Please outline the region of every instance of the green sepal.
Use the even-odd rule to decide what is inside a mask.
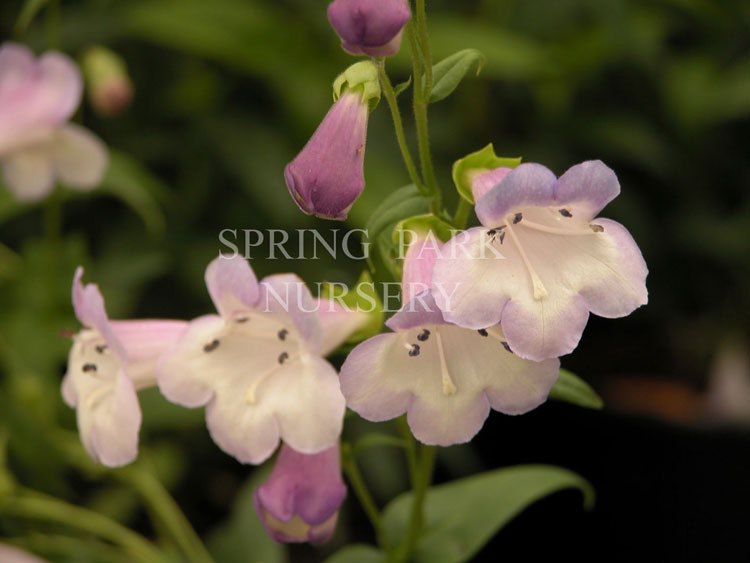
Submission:
[[[521,163],[521,157],[498,157],[495,153],[492,142],[480,150],[470,154],[455,162],[452,169],[452,177],[457,190],[460,196],[473,205],[475,203],[471,188],[471,180],[475,174],[492,170],[502,167],[515,168]]]
[[[549,395],[549,399],[567,402],[582,407],[594,409],[601,409],[604,404],[603,400],[589,384],[569,371],[561,368],[558,380],[552,388]]]
[[[372,61],[367,60],[358,62],[350,66],[336,78],[333,84],[333,95],[334,101],[338,100],[342,93],[346,90],[351,90],[359,93],[363,102],[368,104],[370,111],[374,110],[379,102],[381,95],[381,91],[377,67]]]

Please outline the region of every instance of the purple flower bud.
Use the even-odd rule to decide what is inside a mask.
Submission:
[[[400,47],[403,28],[411,16],[408,0],[335,0],[328,6],[328,17],[331,24],[341,39],[343,49],[353,55],[364,54],[377,57],[396,55]]]
[[[284,176],[290,193],[302,212],[324,218],[342,220],[346,219],[349,209],[365,187],[363,167],[368,119],[368,103],[356,91],[346,90],[334,104],[304,148],[285,169]]]
[[[281,449],[270,477],[254,494],[255,508],[268,534],[278,542],[291,543],[303,542],[322,543],[330,539],[335,529],[339,509],[346,496],[346,488],[341,477],[339,450],[339,445],[316,454],[308,455],[297,452],[285,444]]]

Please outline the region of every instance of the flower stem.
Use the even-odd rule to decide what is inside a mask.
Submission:
[[[121,480],[132,486],[138,491],[156,520],[162,524],[172,537],[175,543],[181,550],[187,562],[192,563],[213,563],[213,559],[177,504],[161,483],[151,472],[139,467],[133,466],[114,472]]]
[[[458,229],[464,229],[468,220],[469,214],[471,210],[471,204],[462,197],[459,197],[459,201],[452,222],[454,227]]]
[[[167,560],[155,547],[142,537],[114,521],[95,512],[40,494],[5,497],[0,504],[0,514],[50,522],[70,527],[102,537],[122,547],[136,561],[146,563],[163,563]]]
[[[437,449],[433,446],[420,445],[421,454],[419,460],[416,486],[415,487],[410,522],[406,538],[406,550],[407,560],[409,559],[413,551],[423,527],[424,521],[424,505],[427,493],[432,481],[436,453]]]
[[[388,104],[390,110],[398,144],[402,158],[412,183],[421,191],[426,193],[426,189],[421,180],[407,143],[403,123],[396,96],[395,91],[385,70],[385,61],[382,59],[378,61],[378,72],[382,90]]]
[[[346,443],[341,444],[342,467],[351,485],[375,532],[378,543],[383,550],[387,550],[388,546],[388,540],[382,522],[379,510],[366,485],[363,477],[359,469],[350,444]]]
[[[432,199],[431,209],[434,214],[439,215],[442,207],[442,194],[438,185],[433,165],[429,142],[428,112],[427,108],[432,85],[432,67],[431,56],[424,18],[424,1],[417,0],[417,30],[415,30],[414,22],[410,23],[407,31],[412,55],[413,75],[413,109],[416,127],[421,172],[429,195]],[[420,4],[422,9],[420,18]]]

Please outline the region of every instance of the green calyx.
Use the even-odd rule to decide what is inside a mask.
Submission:
[[[471,204],[475,204],[471,188],[472,179],[476,174],[503,167],[514,168],[518,166],[521,162],[521,157],[498,157],[495,153],[492,142],[480,150],[470,154],[455,162],[452,169],[452,177],[457,190],[460,196]]]
[[[367,103],[371,112],[377,105],[381,96],[381,91],[377,67],[373,62],[368,60],[355,63],[349,67],[337,77],[333,84],[333,93],[334,101],[338,99],[344,91],[351,91],[359,93],[363,102]]]

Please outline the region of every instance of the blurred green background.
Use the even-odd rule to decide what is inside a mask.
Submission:
[[[134,104],[118,118],[99,118],[85,102],[77,117],[110,145],[114,162],[101,190],[85,196],[63,193],[62,237],[57,237],[52,205],[21,206],[0,187],[0,436],[6,436],[8,468],[22,484],[101,510],[150,534],[143,510],[125,486],[109,477],[72,471],[56,440],[57,428],[75,429],[74,413],[63,404],[58,391],[69,343],[60,333],[78,328],[68,300],[74,266],[87,266],[87,280],[99,282],[111,317],[193,317],[213,310],[203,283],[203,268],[220,251],[220,229],[317,228],[329,239],[333,228],[362,228],[379,202],[391,191],[409,182],[397,152],[385,103],[371,116],[366,155],[367,188],[343,226],[302,216],[287,193],[281,173],[331,105],[331,80],[351,62],[327,23],[323,0],[64,0],[59,32],[60,49],[76,57],[93,44],[103,44],[126,58],[135,87]],[[622,321],[592,319],[579,349],[562,363],[601,389],[623,379],[668,381],[694,398],[680,412],[681,420],[700,418],[700,401],[719,350],[729,341],[746,353],[750,322],[750,3],[743,0],[432,0],[428,2],[430,32],[436,60],[466,46],[480,49],[488,58],[480,77],[467,79],[453,96],[431,107],[432,141],[440,182],[454,204],[449,168],[454,160],[493,141],[498,153],[547,164],[558,173],[581,160],[601,158],[619,174],[623,193],[603,214],[625,224],[639,243],[649,266],[650,304]],[[213,537],[212,547],[224,561],[273,560],[284,555],[263,543],[269,554],[252,558],[237,545],[256,553],[262,539],[245,493],[231,525],[224,524],[251,469],[240,466],[210,443],[201,412],[173,408],[151,391],[144,394],[143,450],[201,534]],[[264,261],[261,248],[253,265],[259,274],[294,270],[310,281],[355,281],[364,264],[353,260]],[[0,4],[0,37],[25,42],[41,53],[56,38],[44,10],[24,34],[13,34],[22,1],[6,0]],[[367,470],[382,500],[405,487],[400,466],[383,453],[371,457]],[[445,479],[487,465],[481,448],[446,451],[440,475]],[[357,508],[348,505],[335,544],[369,537]],[[37,525],[0,517],[2,535],[32,537]],[[394,83],[408,77],[409,59],[404,52],[387,63]],[[293,549],[293,560],[319,560],[326,549]],[[99,561],[95,555],[65,556],[61,548],[55,561]],[[529,427],[515,420],[513,432],[534,434],[533,416]]]

